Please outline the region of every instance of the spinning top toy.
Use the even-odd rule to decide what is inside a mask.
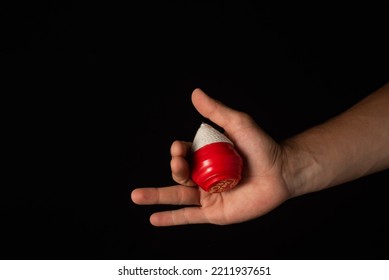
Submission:
[[[200,187],[206,191],[212,193],[222,192],[230,189],[236,186],[240,182],[243,165],[242,159],[235,149],[232,141],[216,129],[206,123],[202,123],[197,131],[192,144],[191,176],[193,181]]]

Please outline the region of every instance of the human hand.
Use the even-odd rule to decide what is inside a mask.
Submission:
[[[196,186],[190,177],[190,167],[187,159],[191,150],[191,142],[175,141],[171,147],[171,163],[172,177],[179,185],[154,188],[138,188],[132,191],[131,198],[134,203],[142,205],[162,204],[183,205],[181,209],[159,212],[152,214],[149,221],[156,226],[167,226],[202,223],[209,223],[223,225],[244,222],[261,216],[275,208],[290,197],[290,192],[282,175],[284,154],[281,146],[277,143],[258,126],[250,116],[245,113],[237,111],[208,96],[201,89],[195,89],[192,94],[192,102],[199,113],[224,129],[225,133],[234,143],[236,149],[243,159],[244,167],[241,181],[235,188],[221,193],[209,193]]]

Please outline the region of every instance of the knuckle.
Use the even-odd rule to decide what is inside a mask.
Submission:
[[[235,122],[236,124],[240,124],[244,125],[247,124],[251,124],[253,122],[253,118],[247,113],[243,112],[238,112],[236,116]]]

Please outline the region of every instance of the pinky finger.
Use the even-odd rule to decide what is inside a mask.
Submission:
[[[151,215],[150,220],[151,224],[155,226],[171,226],[191,224],[207,223],[209,222],[202,210],[201,207],[185,207],[180,209],[168,211],[158,212]]]

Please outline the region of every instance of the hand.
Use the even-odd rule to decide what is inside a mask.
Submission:
[[[258,126],[249,115],[232,109],[207,95],[199,89],[195,89],[192,94],[192,102],[199,113],[224,129],[225,133],[234,143],[235,147],[243,159],[244,167],[241,181],[236,187],[228,191],[219,193],[209,193],[196,186],[190,178],[190,168],[186,159],[190,152],[191,142],[175,141],[171,147],[171,168],[173,178],[179,185],[156,188],[139,188],[132,191],[131,198],[134,203],[143,205],[158,204],[166,204],[183,205],[183,208],[177,210],[158,212],[151,215],[150,222],[156,226],[168,226],[201,223],[209,223],[222,225],[227,224],[239,223],[259,217],[272,210],[290,197],[290,193],[283,178],[282,173],[284,154],[282,148]]]

